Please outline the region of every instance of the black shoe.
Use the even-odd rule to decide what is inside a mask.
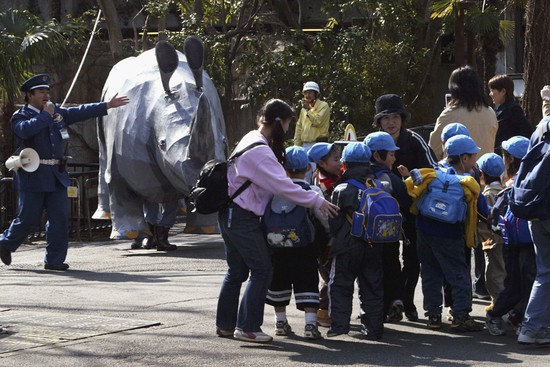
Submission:
[[[432,315],[428,315],[428,321],[427,325],[428,329],[436,330],[441,328],[442,324],[441,318],[441,314],[436,314]]]
[[[131,245],[131,249],[138,249],[142,247],[142,243],[143,239],[134,239]]]
[[[172,251],[177,250],[177,246],[169,243],[164,243],[161,242],[157,243],[157,251]]]
[[[413,311],[409,312],[405,312],[405,315],[408,320],[412,322],[414,322],[418,321],[419,318],[418,313],[417,311]]]
[[[44,269],[49,270],[64,271],[68,269],[69,269],[69,265],[65,263],[61,263],[63,264],[46,264],[44,265]]]
[[[11,251],[5,248],[4,246],[0,245],[0,258],[2,262],[6,265],[10,265],[12,260],[11,257]]]

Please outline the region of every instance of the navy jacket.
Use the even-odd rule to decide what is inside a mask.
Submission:
[[[53,117],[45,111],[37,112],[26,105],[14,113],[11,119],[11,126],[16,138],[17,155],[23,148],[30,147],[37,151],[40,159],[62,159],[64,155],[64,145],[60,130],[65,127],[74,123],[107,114],[107,102],[84,104],[76,107],[64,108],[55,107],[55,112],[60,114],[63,118],[62,122],[54,123]],[[69,184],[69,176],[66,170],[61,171],[59,165],[45,165],[41,164],[35,172],[27,172],[22,169],[17,170],[14,174],[15,187],[18,191],[35,192],[51,192],[59,189],[59,184],[66,188]]]

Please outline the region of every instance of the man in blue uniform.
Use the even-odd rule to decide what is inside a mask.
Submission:
[[[20,169],[14,172],[14,184],[19,193],[19,215],[12,222],[9,228],[0,235],[0,260],[8,266],[11,262],[11,253],[17,249],[30,233],[38,228],[43,211],[46,210],[46,239],[45,270],[66,270],[70,267],[65,262],[68,246],[68,201],[66,188],[69,184],[69,175],[65,169],[64,140],[68,138],[66,127],[76,122],[106,115],[108,109],[126,105],[129,101],[126,96],[120,97],[115,96],[108,102],[84,104],[77,107],[63,108],[50,102],[49,86],[51,78],[45,74],[39,74],[25,81],[21,88],[25,95],[25,106],[14,113],[11,119],[11,127],[16,138],[17,153],[27,147],[36,150],[40,158],[40,165],[36,171],[30,172]]]

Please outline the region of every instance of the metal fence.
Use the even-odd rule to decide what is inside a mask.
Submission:
[[[97,193],[99,165],[96,163],[69,163],[67,168],[70,176],[70,186],[67,191],[69,199],[69,206],[68,210],[69,218],[68,228],[70,237],[79,241],[86,235],[89,240],[93,239],[94,234],[99,231],[108,230],[111,226],[111,222],[103,220],[94,220],[91,217],[97,206]],[[18,195],[16,190],[14,190],[12,177],[5,177],[0,180],[0,226],[3,232],[17,215],[18,211]],[[39,228],[29,236],[30,240],[45,237],[44,228],[45,220],[44,217]]]

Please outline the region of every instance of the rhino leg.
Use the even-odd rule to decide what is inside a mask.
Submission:
[[[107,155],[105,143],[105,137],[103,127],[103,118],[99,117],[97,123],[99,154],[99,162],[98,185],[98,206],[92,217],[93,219],[106,220],[110,220],[109,193],[107,183],[105,178],[107,163]]]

